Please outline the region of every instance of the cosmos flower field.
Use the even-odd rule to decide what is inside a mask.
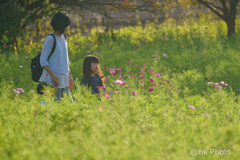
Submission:
[[[4,54],[0,54],[0,158],[5,160],[12,159],[79,159],[83,160],[98,159],[134,159],[139,160],[178,159],[238,159],[240,155],[240,132],[239,117],[240,71],[239,67],[240,57],[240,37],[238,24],[236,34],[228,39],[226,35],[226,26],[223,22],[207,17],[202,17],[198,20],[190,21],[177,25],[171,22],[167,21],[160,25],[150,23],[143,28],[138,26],[122,28],[114,31],[116,41],[112,41],[111,34],[107,34],[99,41],[94,28],[89,36],[68,33],[68,48],[70,63],[70,67],[74,81],[74,88],[70,91],[75,103],[70,103],[70,98],[66,97],[59,103],[55,102],[51,96],[53,89],[46,88],[46,96],[39,96],[36,92],[37,84],[31,80],[30,61],[42,47],[43,41],[36,42],[33,38],[31,45],[24,45],[23,39],[20,43],[20,54],[12,52],[7,45],[3,46]],[[85,55],[95,55],[100,58],[101,67],[107,80],[104,87],[99,87],[101,101],[85,87],[80,85],[82,74],[82,65]],[[25,39],[31,39],[31,35],[26,35]],[[106,88],[106,92],[102,91]]]

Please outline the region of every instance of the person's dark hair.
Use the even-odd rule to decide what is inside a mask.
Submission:
[[[51,21],[51,25],[54,31],[58,31],[60,34],[64,33],[65,28],[67,27],[71,24],[71,20],[70,16],[65,12],[61,11],[57,13],[53,16],[53,17]]]
[[[101,76],[103,76],[103,72],[102,72],[99,59],[95,56],[94,56],[89,55],[85,57],[83,64],[83,74],[86,78],[87,80],[88,86],[92,86],[93,84],[92,85],[90,76],[91,72],[91,63],[98,62],[99,64],[99,66],[97,74],[99,77],[101,81],[102,86],[103,85],[105,84],[105,80],[104,76],[102,79]]]

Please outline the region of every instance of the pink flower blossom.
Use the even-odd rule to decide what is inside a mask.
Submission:
[[[168,37],[164,35],[163,38],[164,39],[166,39]]]
[[[91,44],[87,43],[88,46],[91,46]]]
[[[216,87],[218,87],[218,83],[214,83],[212,84]]]
[[[9,47],[5,44],[2,45],[6,48],[7,48]]]
[[[94,53],[94,54],[99,55],[99,53],[95,52]]]
[[[116,74],[116,71],[110,71],[111,74],[114,75]]]
[[[223,82],[225,81],[221,81],[221,84],[226,86],[229,85]]]
[[[129,77],[134,78],[133,76],[129,75]]]
[[[153,72],[153,69],[149,68],[149,70]]]
[[[130,85],[126,86],[126,89],[130,88],[129,87],[129,86]]]
[[[105,107],[101,107],[100,109],[99,107],[99,111],[103,110],[104,108]]]
[[[24,57],[27,59],[28,59],[28,56]]]
[[[154,79],[150,78],[149,80],[152,82],[154,82]]]
[[[107,97],[108,100],[110,97],[108,94],[108,92],[106,92],[105,97]]]
[[[213,82],[208,82],[208,84],[213,84]]]
[[[171,90],[167,90],[170,92],[171,92]]]
[[[162,55],[165,57],[167,57],[167,55],[165,54]]]
[[[123,85],[125,84],[125,82],[121,80],[117,80],[113,82]]]
[[[139,67],[137,66],[139,65],[135,64],[136,67]]]
[[[138,94],[136,93],[138,92],[134,91],[132,92],[134,96]]]
[[[46,77],[47,76],[50,74],[46,73]]]
[[[189,105],[190,108],[194,110],[197,109],[193,106]]]
[[[179,92],[177,91],[179,90],[175,89],[176,92]]]
[[[163,85],[163,82],[162,81],[158,81],[160,85]]]
[[[77,43],[76,41],[75,45],[79,45],[78,41]]]
[[[170,81],[166,80],[165,81],[165,82],[170,83]]]
[[[143,81],[139,80],[139,82],[144,83]]]
[[[110,71],[115,71],[115,69],[113,68],[109,68]]]
[[[108,70],[108,68],[105,68],[105,70]]]
[[[153,55],[152,56],[152,57],[156,57],[156,54],[155,54]]]
[[[122,74],[122,71],[119,73]]]
[[[11,91],[8,92],[11,93]]]
[[[155,85],[155,83],[151,83],[151,85]]]
[[[224,88],[222,86],[218,86],[219,90],[220,89]]]
[[[34,92],[32,91],[34,90],[30,89],[31,92]]]
[[[119,69],[116,69],[116,71],[121,71],[121,68],[117,68]]]
[[[107,76],[106,81],[109,79],[109,76]]]
[[[144,91],[142,94],[146,94]]]
[[[142,65],[146,68],[147,68],[145,64]]]
[[[130,64],[135,64],[133,62],[129,61]]]
[[[149,91],[153,91],[153,88],[148,88]]]
[[[85,52],[88,53],[90,53],[90,51]]]
[[[205,112],[205,115],[209,118],[210,118],[212,117]]]
[[[142,78],[146,75],[140,75],[139,78]]]
[[[143,72],[143,69],[141,69],[141,72]]]
[[[118,78],[118,79],[122,79],[123,78],[121,74]]]
[[[103,76],[102,74],[101,78],[105,77]]]

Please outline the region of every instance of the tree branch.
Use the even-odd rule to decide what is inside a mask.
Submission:
[[[202,4],[208,8],[221,18],[225,21],[226,21],[225,17],[214,9],[208,4],[210,3],[202,0],[195,0]],[[212,3],[212,5],[213,5],[213,4]]]
[[[7,6],[13,2],[15,0],[9,0],[8,2],[0,6],[0,9],[5,7],[6,6]]]

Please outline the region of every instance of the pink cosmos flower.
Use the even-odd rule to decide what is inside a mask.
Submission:
[[[130,88],[129,87],[129,86],[130,85],[126,86],[126,89]]]
[[[156,76],[161,77],[161,75],[159,74],[155,74]]]
[[[109,68],[110,71],[115,71],[115,69],[113,68]]]
[[[179,90],[175,89],[176,92],[179,92],[177,91]]]
[[[116,69],[116,71],[121,71],[121,68],[117,68],[119,69]]]
[[[142,65],[146,68],[147,68],[145,64]]]
[[[129,61],[130,64],[135,64],[133,62]]]
[[[8,92],[11,93],[11,91]]]
[[[218,83],[213,83],[213,84],[216,88],[218,85]]]
[[[134,96],[138,94],[136,93],[138,92],[134,91],[132,92]]]
[[[116,74],[116,71],[110,71],[111,74],[114,75]]]
[[[213,82],[208,82],[208,84],[213,84]]]
[[[20,91],[16,91],[15,93],[20,94]]]
[[[224,88],[222,86],[218,86],[219,90],[220,89]]]
[[[153,72],[153,69],[149,68],[149,70]]]
[[[155,83],[151,83],[151,85],[155,85]]]
[[[197,109],[193,106],[189,105],[190,108],[194,110]]]
[[[154,79],[150,78],[149,80],[152,82],[154,82]]]
[[[105,95],[107,98],[108,100],[110,97],[107,92]]]
[[[153,88],[148,88],[149,91],[153,91]]]
[[[139,78],[142,78],[146,75],[140,75]]]
[[[139,67],[137,66],[139,65],[135,64],[136,67]]]
[[[2,45],[6,48],[7,48],[9,47],[5,44]]]
[[[105,68],[105,70],[108,70],[108,68]]]
[[[87,43],[88,46],[91,46],[91,44]]]
[[[205,115],[209,118],[210,118],[212,117],[205,112]]]
[[[123,85],[125,84],[125,82],[121,80],[117,80],[113,82]]]
[[[226,86],[229,85],[223,82],[225,81],[221,81],[221,84]]]
[[[109,76],[107,76],[106,81],[109,79]]]
[[[18,53],[16,56],[20,56]]]
[[[99,111],[100,111],[105,107],[101,107],[100,109],[99,107]]]
[[[79,45],[78,41],[77,43],[76,41],[75,45]]]
[[[164,39],[166,39],[168,37],[164,35],[163,38]]]
[[[122,74],[122,70],[121,73],[119,74]]]
[[[141,72],[143,72],[143,69],[141,69]]]
[[[30,89],[31,92],[34,92],[32,91],[34,90]]]
[[[85,52],[88,53],[90,53],[90,51]]]
[[[94,54],[99,55],[99,53],[95,52],[94,53]]]
[[[24,57],[27,59],[28,59],[28,56]]]
[[[129,75],[129,77],[134,78],[133,76]]]
[[[170,83],[170,81],[166,80],[165,81],[165,82]]]
[[[142,94],[146,94],[144,91]]]
[[[162,55],[165,57],[167,57],[167,55],[165,54]]]
[[[152,56],[152,57],[156,57],[156,54],[155,54],[153,55]]]
[[[136,48],[140,48],[140,46],[136,46]]]
[[[102,74],[101,78],[105,77],[103,76]]]
[[[123,78],[121,74],[118,78],[118,79],[122,79]]]
[[[163,85],[163,82],[162,81],[158,81],[160,85]]]
[[[139,80],[139,82],[144,83],[143,81]]]
[[[167,90],[170,92],[171,92],[171,90]]]
[[[46,76],[50,75],[48,74],[47,72]]]

